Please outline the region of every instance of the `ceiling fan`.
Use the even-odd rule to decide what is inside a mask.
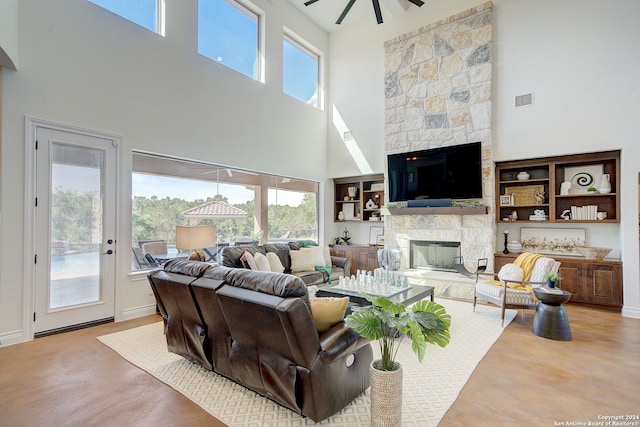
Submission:
[[[336,22],[337,25],[341,24],[355,2],[357,0],[350,0],[338,18]],[[372,2],[378,25],[379,24],[383,23],[383,20],[379,2],[379,0],[372,0]],[[407,0],[410,2],[419,7],[420,7],[424,4],[424,0]],[[309,0],[304,3],[305,6],[308,6],[320,0]]]

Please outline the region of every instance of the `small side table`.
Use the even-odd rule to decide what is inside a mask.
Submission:
[[[570,299],[571,293],[563,290],[561,294],[548,293],[534,287],[533,291],[539,302],[536,307],[536,311],[533,324],[532,331],[535,335],[553,340],[568,341],[572,341],[572,335],[567,314],[563,304]]]

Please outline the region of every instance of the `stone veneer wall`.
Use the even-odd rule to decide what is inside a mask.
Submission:
[[[478,257],[487,257],[492,261],[495,235],[494,206],[494,171],[492,159],[491,105],[492,53],[492,3],[489,2],[385,42],[385,154],[391,154],[482,141],[483,175],[483,203],[490,207],[488,215],[385,215],[385,239],[387,247],[396,247],[403,251],[402,268],[409,268],[409,240],[460,241],[462,254],[470,270]]]

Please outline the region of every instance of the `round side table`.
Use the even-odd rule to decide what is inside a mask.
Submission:
[[[567,314],[563,304],[570,299],[571,293],[563,290],[561,294],[549,293],[535,287],[533,291],[539,302],[536,307],[536,311],[533,324],[532,331],[535,335],[553,340],[568,341],[572,341],[572,335]]]

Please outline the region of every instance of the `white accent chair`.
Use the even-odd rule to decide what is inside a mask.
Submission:
[[[476,302],[478,298],[501,307],[502,326],[504,327],[505,310],[522,308],[524,313],[524,309],[536,309],[537,301],[531,290],[534,287],[540,287],[547,284],[547,274],[552,273],[558,273],[561,263],[549,257],[528,253],[524,253],[519,255],[514,262],[503,266],[498,273],[489,273],[477,272],[476,279],[473,307],[475,313]],[[530,261],[527,263],[528,256]]]

